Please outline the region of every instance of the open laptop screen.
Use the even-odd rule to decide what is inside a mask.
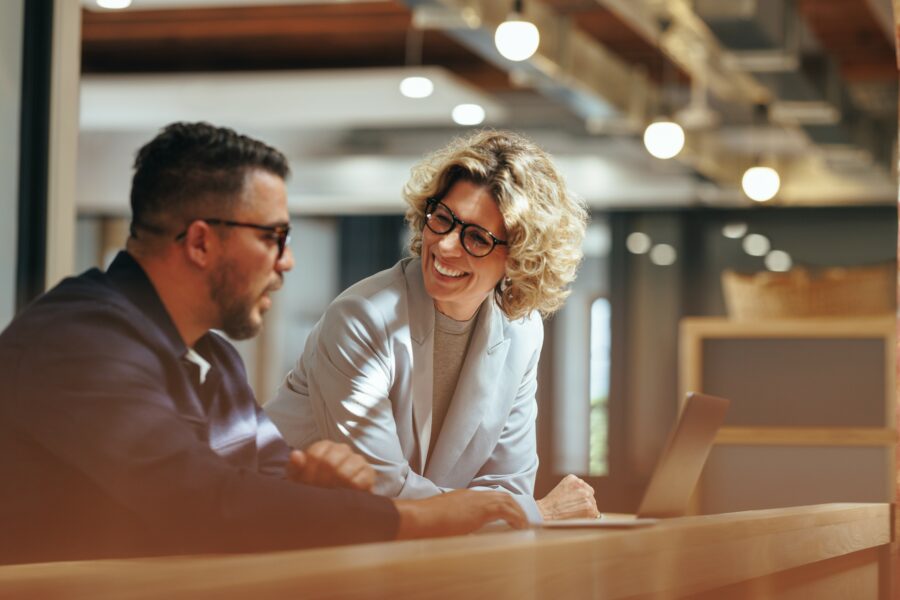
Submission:
[[[689,391],[681,412],[666,441],[644,494],[637,515],[604,515],[599,519],[574,519],[542,522],[541,526],[554,528],[589,527],[611,528],[648,526],[656,523],[658,518],[676,517],[685,515],[688,511],[692,495],[712,447],[717,432],[724,420],[730,401],[726,399]]]
[[[638,517],[671,517],[682,516],[687,513],[692,495],[712,447],[717,432],[724,420],[730,400],[689,391],[680,415],[670,434],[650,479],[638,511]]]

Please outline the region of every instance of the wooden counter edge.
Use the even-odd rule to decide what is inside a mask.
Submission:
[[[0,567],[0,597],[123,598],[277,598],[301,594],[305,597],[368,597],[417,598],[427,590],[429,597],[489,596],[498,598],[587,597],[615,598],[656,593],[672,597],[700,592],[883,546],[891,541],[891,513],[889,504],[830,504],[673,519],[642,530],[534,530],[501,532],[444,539],[398,542],[266,554],[93,561]]]

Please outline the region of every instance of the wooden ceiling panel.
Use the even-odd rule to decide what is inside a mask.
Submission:
[[[593,37],[599,42],[628,63],[645,69],[651,79],[659,84],[664,80],[670,81],[689,82],[689,76],[667,57],[661,53],[655,44],[636,31],[628,24],[607,8],[594,4],[590,10],[580,9],[573,11],[571,15],[578,27]]]
[[[83,11],[82,38],[82,63],[84,72],[126,72],[249,69],[318,68],[397,65],[404,61],[405,35],[411,20],[409,10],[390,1],[355,5],[283,6],[177,10],[99,12]]]
[[[868,4],[859,0],[798,0],[798,9],[822,47],[839,63],[843,77],[850,81],[896,80],[898,75],[892,43],[878,23]]]
[[[100,73],[357,68],[402,66],[407,63],[406,41],[412,18],[410,10],[397,1],[310,5],[291,5],[175,10],[83,11],[82,38],[82,70],[87,73]],[[443,66],[485,89],[509,89],[508,75],[485,62],[471,51],[439,32],[429,31],[423,35],[422,64]]]

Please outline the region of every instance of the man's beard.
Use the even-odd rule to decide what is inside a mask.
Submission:
[[[258,334],[262,325],[261,320],[257,321],[253,319],[253,309],[260,297],[239,296],[235,290],[239,288],[232,275],[235,272],[226,265],[212,274],[210,280],[210,290],[211,298],[219,313],[219,327],[228,337],[234,340],[242,340],[252,338]]]

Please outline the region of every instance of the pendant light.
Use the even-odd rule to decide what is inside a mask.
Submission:
[[[752,200],[758,202],[765,202],[773,198],[777,193],[780,187],[780,177],[777,171],[773,168],[766,166],[753,166],[746,170],[742,178],[742,188],[745,194]]]
[[[753,166],[746,170],[742,178],[742,188],[745,194],[752,200],[756,202],[765,202],[771,199],[777,194],[780,187],[780,177],[777,171],[772,167],[764,165],[759,155],[758,155]],[[760,123],[768,121],[767,112],[767,106],[763,104],[755,106],[752,127],[758,130]]]
[[[644,132],[643,139],[647,151],[653,156],[660,159],[670,159],[678,155],[685,145],[685,135],[681,126],[677,123],[665,118],[661,118],[648,125]]]
[[[408,98],[421,99],[431,96],[434,90],[434,85],[430,78],[420,75],[412,75],[404,78],[400,83],[399,88],[402,95]],[[407,32],[405,54],[405,61],[408,68],[421,67],[422,57],[423,32],[417,28],[411,26]]]
[[[536,25],[522,18],[522,0],[514,0],[513,9],[505,21],[498,26],[495,32],[494,40],[498,52],[505,58],[511,61],[518,62],[526,60],[536,52],[540,42],[540,35]]]
[[[665,160],[673,158],[679,154],[685,145],[685,134],[681,125],[669,117],[665,100],[668,69],[660,40],[658,37],[656,47],[660,60],[660,71],[659,98],[656,110],[658,116],[644,129],[643,140],[646,149],[654,157]]]

